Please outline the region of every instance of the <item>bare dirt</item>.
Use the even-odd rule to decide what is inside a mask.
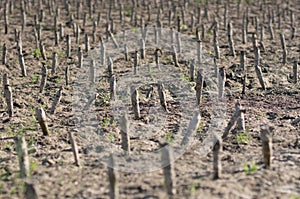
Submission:
[[[206,27],[202,48],[214,56],[212,28],[210,31],[215,15],[219,23],[219,39],[221,57],[217,62],[219,67],[225,67],[227,79],[226,84],[226,121],[228,122],[235,110],[234,106],[238,99],[246,110],[245,116],[246,130],[240,138],[234,129],[223,143],[222,162],[222,178],[213,181],[213,157],[211,152],[204,157],[199,157],[197,151],[207,130],[211,112],[207,101],[200,107],[202,126],[195,136],[195,144],[174,162],[177,194],[172,198],[279,198],[300,199],[300,123],[291,126],[291,121],[300,116],[300,84],[294,84],[292,80],[292,71],[294,60],[299,58],[300,37],[299,32],[291,40],[291,10],[294,15],[294,28],[300,29],[300,1],[241,1],[240,16],[237,16],[237,1],[221,1],[218,13],[216,1],[208,1],[209,19],[205,17],[204,1],[190,1],[185,12],[185,23],[182,27],[182,33],[195,39],[195,27],[199,27],[200,33],[202,22]],[[19,135],[25,135],[28,146],[32,180],[38,191],[39,198],[109,198],[109,184],[106,165],[94,155],[89,153],[86,145],[79,139],[78,132],[74,130],[74,122],[72,107],[73,84],[76,76],[82,70],[77,67],[77,46],[84,48],[84,33],[89,33],[92,49],[99,46],[99,36],[105,37],[105,25],[110,1],[98,1],[92,17],[87,14],[86,26],[83,27],[83,13],[89,11],[86,0],[82,4],[81,17],[77,18],[76,9],[77,1],[70,1],[70,14],[65,10],[63,1],[56,1],[60,11],[57,24],[62,23],[65,33],[71,36],[71,57],[66,58],[66,43],[65,38],[55,47],[53,26],[55,12],[49,13],[47,4],[43,0],[44,20],[40,22],[42,29],[42,40],[46,50],[47,62],[38,54],[33,33],[34,19],[38,9],[37,2],[27,14],[27,24],[22,35],[23,54],[27,68],[27,77],[22,76],[18,61],[17,43],[15,40],[14,29],[21,30],[20,1],[7,1],[16,4],[9,16],[8,34],[4,34],[4,7],[10,4],[0,1],[0,44],[6,43],[8,51],[6,65],[0,65],[0,75],[8,74],[13,93],[14,115],[11,119],[8,115],[3,89],[0,89],[0,198],[23,198],[24,187],[23,179],[19,178],[19,162],[14,139],[2,139]],[[119,184],[120,198],[167,198],[162,169],[156,171],[138,174],[118,172],[117,179]],[[109,84],[106,77],[99,88],[99,93],[95,109],[100,112],[98,116],[103,133],[101,138],[114,145],[120,147],[121,141],[117,124],[110,124],[111,115],[111,104],[107,98],[109,94]],[[261,66],[267,86],[266,90],[261,89],[254,68],[254,56],[251,32],[255,32],[255,24],[254,15],[259,17],[259,27],[263,24],[265,31],[264,45],[266,50],[261,52]],[[260,124],[267,124],[273,128],[273,153],[271,169],[264,169],[260,136]],[[120,25],[119,14],[119,6],[113,7],[112,14],[114,21],[114,34],[121,34],[122,30],[133,29],[135,24],[130,22],[132,1],[124,1],[124,24]],[[142,16],[149,27],[156,25],[157,9],[153,1],[139,1],[139,5],[136,9],[138,28],[140,24],[139,20]],[[170,131],[176,131],[176,123],[180,118],[176,100],[172,101],[168,92],[167,104],[170,109],[169,113],[168,127],[155,136],[165,139]],[[223,15],[225,3],[228,3],[228,17],[233,24],[234,40],[237,51],[237,57],[230,56]],[[45,109],[51,135],[44,137],[35,117],[35,109],[41,106]],[[247,51],[247,77],[246,94],[242,95],[242,81],[239,66],[241,48]],[[156,141],[133,139],[131,145],[133,151],[157,149]],[[181,16],[179,1],[162,1],[164,10],[161,17],[164,28],[169,27],[168,15],[172,2],[177,6],[178,15]],[[250,17],[248,40],[247,44],[242,44],[242,16],[248,6]],[[74,133],[79,149],[81,167],[75,166],[68,132]],[[133,58],[129,61],[120,60],[115,63],[117,78],[121,78],[123,73],[130,71],[133,66]],[[72,12],[75,22],[81,26],[80,43],[76,44],[72,27],[67,26]],[[46,87],[43,93],[39,93],[42,61],[48,66],[48,75]],[[64,87],[62,98],[55,114],[50,114],[50,109],[56,93],[60,86]],[[147,116],[144,111],[153,103],[159,103],[158,99],[148,101],[142,98],[141,102],[142,118],[139,122],[147,125]],[[284,32],[288,55],[288,63],[282,65],[282,51],[279,34]],[[268,29],[268,14],[273,12],[275,21],[273,23],[275,38],[271,41]],[[197,6],[201,7],[201,24],[196,24],[191,31],[191,13],[196,17]],[[51,61],[54,50],[58,56],[58,68],[56,74],[51,74]],[[96,33],[96,40],[92,42],[93,21],[97,21],[98,11],[102,14]],[[188,76],[188,65],[184,57],[179,57],[182,73]],[[70,66],[70,85],[65,85],[65,66]],[[154,60],[153,51],[149,50],[144,63]],[[161,63],[171,64],[167,54],[161,57]],[[151,18],[148,22],[147,7],[148,3],[151,8]],[[170,25],[177,28],[177,20],[174,16]],[[278,10],[281,18],[281,29],[278,29]],[[93,51],[84,54],[84,59],[88,59]],[[257,2],[265,2],[262,10]],[[143,97],[146,92],[146,88],[140,90]],[[257,36],[260,41],[260,27]]]

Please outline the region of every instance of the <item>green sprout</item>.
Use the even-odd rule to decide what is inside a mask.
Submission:
[[[58,83],[63,79],[61,77],[57,77],[55,80],[56,83]]]
[[[166,135],[165,140],[166,138],[166,142],[171,143],[173,142],[173,133],[172,132],[168,132]]]
[[[60,51],[57,55],[59,59],[60,57],[60,59],[65,57],[65,52],[63,50],[61,53]]]
[[[183,73],[181,73],[181,78],[189,82],[191,81],[191,80],[190,76],[186,75]]]
[[[256,173],[256,172],[258,168],[258,167],[255,162],[251,162],[253,163],[248,164],[250,163],[246,164],[244,164],[243,169],[244,173],[247,174],[247,175]]]
[[[236,135],[236,139],[238,144],[246,144],[249,140],[249,130],[244,130],[246,131],[238,132]]]
[[[38,83],[39,77],[39,75],[37,74],[33,74],[32,77],[32,83],[34,84]]]
[[[108,139],[110,142],[114,142],[115,140],[115,138],[114,133],[113,135],[112,133],[108,135]]]
[[[41,52],[40,49],[34,49],[33,52],[34,57],[39,58],[41,56]]]
[[[201,179],[198,179],[197,181],[190,185],[190,191],[192,195],[194,195],[196,191],[196,187],[199,187],[201,182]]]
[[[203,130],[202,127],[202,121],[201,119],[197,128],[197,133],[200,134],[201,134]]]

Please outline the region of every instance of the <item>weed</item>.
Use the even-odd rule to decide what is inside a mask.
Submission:
[[[258,167],[255,162],[251,162],[253,163],[248,164],[250,163],[244,164],[243,169],[244,173],[247,174],[247,175],[256,173],[256,172],[258,168]]]
[[[201,119],[197,128],[197,133],[200,134],[201,134],[203,130],[202,127],[202,121]]]
[[[30,163],[30,171],[33,172],[37,171],[37,162],[35,160],[31,160]]]
[[[110,133],[107,138],[109,138],[107,139],[111,142],[114,142],[115,141],[115,137],[114,134]]]
[[[28,148],[30,148],[34,146],[35,142],[35,136],[34,135],[30,135],[30,137],[28,143]]]
[[[124,8],[127,16],[131,16],[131,10],[129,5],[125,5]]]
[[[236,135],[236,139],[238,144],[246,144],[249,140],[249,130],[244,130],[246,131],[238,132]]]
[[[103,126],[107,126],[106,127],[110,125],[110,119],[108,118],[104,118],[102,121]]]
[[[47,109],[47,105],[45,104],[41,105],[41,106],[45,111]]]
[[[291,199],[300,199],[300,195],[294,195],[294,193],[291,197]]]
[[[202,4],[202,0],[195,0],[195,3]]]
[[[181,78],[189,82],[191,81],[191,80],[190,76],[186,75],[183,73],[181,73]]]
[[[60,51],[57,55],[59,59],[60,57],[60,59],[65,57],[65,52],[63,50],[61,53]]]
[[[185,24],[181,24],[181,28],[184,29],[188,28],[187,27]]]
[[[171,143],[173,142],[173,133],[172,132],[168,132],[166,135],[165,140],[166,138],[166,142]]]
[[[11,172],[6,169],[4,169],[5,171],[6,172],[2,174],[1,172],[0,175],[0,179],[4,181],[8,181],[10,177],[12,174]]]
[[[40,49],[34,49],[33,52],[33,54],[35,58],[39,58],[41,56],[41,52]]]
[[[198,187],[200,185],[201,181],[201,179],[198,179],[197,181],[190,185],[190,191],[192,195],[194,195],[196,191],[196,187]]]
[[[39,75],[37,74],[33,74],[32,77],[32,82],[33,84],[37,84],[39,79]]]
[[[62,79],[61,77],[57,77],[55,80],[55,83],[59,83]]]

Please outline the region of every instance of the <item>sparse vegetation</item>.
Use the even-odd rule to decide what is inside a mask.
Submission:
[[[201,197],[226,198],[240,192],[246,198],[284,198],[299,199],[298,167],[299,121],[299,51],[300,3],[286,0],[281,2],[245,0],[219,1],[198,0],[188,1],[159,0],[155,1],[104,1],[88,0],[56,1],[0,0],[0,167],[0,198],[24,198],[25,184],[18,160],[22,158],[22,153],[28,152],[30,180],[38,187],[38,198],[144,198],[148,197],[159,198],[196,198]],[[189,118],[196,110],[202,115],[197,127],[189,128]],[[20,154],[16,142],[21,135],[28,148]],[[262,135],[258,129],[262,126],[272,126],[275,130]],[[234,105],[238,100],[244,109],[234,114]],[[223,137],[213,146],[209,146],[213,136]],[[203,85],[196,81],[196,75],[203,73]],[[52,111],[52,103],[58,98],[57,112]],[[284,180],[278,180],[281,171],[284,167]],[[53,53],[58,57],[54,63],[50,57]],[[91,99],[91,104],[83,110],[80,105],[86,106]],[[132,86],[136,95],[132,101]],[[195,140],[184,145],[183,140]],[[160,150],[164,144],[168,150]],[[160,160],[157,153],[163,153]],[[162,167],[161,163],[171,163]],[[188,89],[190,95],[184,95]],[[245,52],[245,59],[240,58]],[[92,68],[90,62],[96,63]]]
[[[244,164],[243,169],[244,173],[248,175],[255,174],[258,168],[258,167],[255,162],[251,162],[251,163]]]

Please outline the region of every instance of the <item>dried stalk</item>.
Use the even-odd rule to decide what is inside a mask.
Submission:
[[[202,62],[202,42],[203,41],[199,40],[197,42],[197,60],[200,65]]]
[[[262,148],[264,164],[267,169],[271,168],[272,149],[272,139],[271,132],[268,126],[264,125],[262,126],[261,127],[261,132]]]
[[[74,138],[73,133],[71,132],[67,133],[69,134],[70,142],[71,144],[74,157],[75,163],[76,166],[80,167],[80,161],[79,157],[78,148],[76,141]]]
[[[5,99],[7,106],[7,111],[9,115],[9,117],[12,117],[13,116],[14,106],[13,108],[13,103],[12,90],[10,86],[7,84],[10,82],[6,81],[8,82],[3,82],[4,86],[4,93]],[[4,80],[4,75],[3,78]]]
[[[233,34],[232,25],[230,21],[228,24],[228,39],[230,50],[231,55],[235,57],[236,56],[235,51],[234,43],[233,38]]]
[[[90,48],[90,46],[89,42],[90,44],[89,39],[87,32],[85,35],[85,52],[87,53],[88,52]]]
[[[225,68],[223,67],[219,69],[218,84],[218,99],[220,100],[224,98],[224,93],[225,87],[226,77]]]
[[[78,47],[78,68],[82,68],[83,64],[83,53],[81,47]]]
[[[294,62],[293,67],[293,75],[294,83],[297,84],[298,82],[298,62],[297,58]]]
[[[37,121],[38,121],[40,125],[44,136],[49,136],[49,132],[48,128],[46,115],[42,107],[38,108],[36,110],[36,115]]]
[[[56,73],[57,58],[57,53],[55,52],[53,52],[52,59],[52,68],[51,73],[52,75]]]
[[[213,149],[213,168],[214,172],[213,175],[213,179],[219,179],[221,177],[222,169],[221,161],[222,145],[222,140],[217,138],[216,137],[217,141],[214,146]]]
[[[113,100],[115,99],[116,93],[116,79],[115,75],[111,75],[110,80],[110,99]]]
[[[163,108],[167,113],[168,111],[166,100],[166,95],[164,89],[164,85],[162,83],[158,83],[158,92],[160,100],[160,103]]]
[[[138,51],[135,51],[134,60],[134,72],[135,76],[137,73],[139,62],[139,56]]]
[[[257,75],[262,89],[265,90],[266,90],[266,88],[263,76],[261,69],[258,65],[255,65],[255,70]]]
[[[134,89],[131,96],[131,101],[135,117],[135,119],[139,119],[140,118],[140,114],[139,99],[138,90],[136,89]]]
[[[57,92],[55,96],[55,98],[52,104],[50,112],[52,114],[56,113],[55,112],[56,108],[60,102],[62,95],[63,87],[60,87],[60,88]]]
[[[129,58],[128,51],[128,47],[126,43],[124,46],[124,53],[125,61],[126,61],[130,60],[127,58]]]
[[[223,141],[227,136],[228,134],[238,121],[238,129],[241,130],[245,130],[245,126],[244,115],[243,115],[245,111],[246,110],[242,109],[240,102],[238,101],[235,105],[236,110],[234,114],[232,116],[227,126],[224,130],[222,137]]]
[[[7,50],[6,43],[4,43],[2,49],[2,64],[5,65],[6,64],[7,56]]]
[[[39,46],[41,55],[44,60],[47,60],[45,52],[45,49],[43,44],[41,40],[39,42]]]
[[[181,143],[181,145],[187,145],[189,142],[191,138],[193,138],[196,133],[201,120],[201,116],[200,116],[199,112],[195,112],[195,113],[192,119],[189,124],[188,129]]]
[[[285,64],[287,63],[287,51],[286,47],[285,38],[283,33],[280,33],[280,38],[282,47],[283,53],[282,63]]]
[[[110,77],[113,73],[114,71],[113,61],[111,57],[108,57],[107,61],[108,63],[108,71]]]
[[[27,76],[26,67],[24,59],[22,52],[19,52],[19,57],[18,55],[20,67],[22,72],[22,76],[25,76],[23,77]]]
[[[178,57],[175,46],[173,45],[172,44],[173,58],[174,64],[177,68],[178,67],[180,66],[178,61]]]
[[[196,85],[195,90],[196,88],[196,101],[197,105],[200,105],[202,102],[202,95],[204,80],[203,70],[201,68],[197,73]]]
[[[47,79],[47,68],[45,64],[43,62],[42,65],[42,71],[41,75],[42,75],[41,79],[40,88],[39,92],[42,93],[46,85]]]
[[[38,195],[38,190],[36,186],[31,182],[29,182],[31,181],[27,179],[26,181],[25,179],[25,189],[24,198],[27,199],[36,199],[40,198],[38,197],[39,193]]]
[[[190,77],[190,81],[192,81],[192,83],[195,79],[195,61],[196,60],[192,59],[189,64],[190,70],[189,69]]]
[[[89,79],[91,83],[95,83],[95,60],[91,60],[89,71]]]
[[[145,59],[146,55],[145,44],[145,42],[142,38],[140,41],[140,47],[141,59]]]
[[[164,175],[165,185],[167,192],[168,195],[171,196],[176,194],[176,181],[175,176],[176,178],[173,162],[174,162],[173,151],[171,147],[170,146],[166,147],[167,144],[165,142],[164,147],[162,145],[161,152],[161,159],[162,163],[163,163],[167,162],[167,166],[163,165],[164,166],[163,171]]]
[[[26,138],[22,136],[18,136],[17,141],[17,149],[19,162],[20,172],[20,177],[22,178],[26,178],[30,176],[30,166],[28,154],[27,144],[25,139]]]
[[[114,168],[114,159],[112,153],[109,158],[108,169],[108,175],[110,184],[109,186],[110,190],[109,195],[110,195],[110,199],[118,199],[119,197],[119,191],[117,178],[117,174],[115,169]]]
[[[130,152],[130,145],[129,128],[129,123],[127,114],[125,114],[121,119],[120,125],[121,127],[121,132],[122,144],[122,148],[123,150],[128,152],[129,154]]]

